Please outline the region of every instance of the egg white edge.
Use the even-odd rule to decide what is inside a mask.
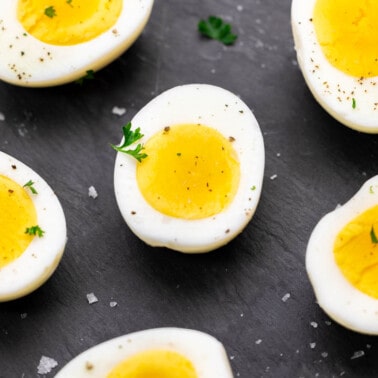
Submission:
[[[116,365],[134,354],[149,350],[162,349],[174,351],[184,356],[190,360],[196,369],[199,378],[233,378],[232,372],[225,349],[221,342],[214,337],[206,333],[200,331],[189,329],[170,327],[144,330],[135,332],[106,341],[91,348],[78,355],[59,371],[55,378],[75,377],[80,378],[90,377],[95,378],[105,377]],[[87,362],[93,364],[93,369],[89,370],[86,367]]]
[[[207,252],[227,243],[243,230],[251,219],[257,207],[262,189],[265,160],[263,137],[256,119],[247,105],[234,94],[222,88],[206,84],[188,84],[170,89],[159,95],[138,112],[132,120],[132,129],[140,128],[145,137],[136,143],[145,143],[152,135],[168,126],[186,123],[200,123],[218,130],[226,137],[234,136],[235,140],[232,145],[237,153],[240,162],[241,178],[239,188],[233,202],[221,213],[211,217],[194,221],[169,217],[157,211],[150,206],[139,191],[136,179],[136,159],[118,152],[115,163],[114,184],[117,203],[126,222],[135,234],[151,246],[159,246],[189,253],[198,253]],[[130,201],[129,193],[136,194],[136,199]],[[234,133],[229,126],[233,124],[238,128]],[[210,232],[208,222],[215,223]],[[152,217],[143,217],[147,211]],[[144,233],[145,228],[148,232]]]
[[[0,269],[0,302],[15,299],[21,297],[30,293],[39,287],[52,275],[59,263],[63,254],[67,239],[67,234],[65,218],[61,205],[54,192],[42,177],[29,167],[20,161],[0,151],[0,175],[8,177],[17,183],[22,186],[31,179],[34,183],[34,187],[38,192],[38,194],[32,194],[27,188],[26,190],[33,201],[37,214],[37,220],[38,224],[45,233],[43,237],[35,237],[21,256],[4,267]],[[12,166],[18,167],[14,170]]]
[[[361,81],[360,79],[344,74],[330,64],[325,57],[317,40],[313,23],[311,21],[316,0],[293,0],[291,8],[291,23],[298,63],[308,87],[319,104],[333,117],[341,123],[355,130],[367,133],[378,133],[378,77],[366,78]],[[354,110],[352,105],[353,97],[356,101],[356,107]],[[342,92],[338,92],[338,83]],[[336,98],[340,97],[340,101]]]
[[[378,204],[378,176],[374,176],[363,184],[359,191],[346,203],[323,217],[315,227],[310,237],[306,253],[306,268],[319,305],[330,317],[347,328],[363,333],[374,335],[378,334],[378,300],[367,295],[357,289],[347,281],[336,264],[333,251],[333,245],[338,234],[344,226],[368,209]]]
[[[154,0],[124,0],[122,11],[115,25],[97,37],[87,42],[69,46],[58,46],[45,43],[28,34],[25,36],[26,31],[17,19],[17,0],[0,0],[0,79],[16,85],[34,87],[53,86],[71,82],[84,76],[88,70],[98,71],[117,58],[133,44],[143,30],[151,14]],[[12,64],[17,64],[17,73],[9,69]],[[21,74],[22,79],[17,78],[17,74]],[[43,57],[43,62],[38,61]],[[25,53],[21,57],[21,52]],[[9,48],[10,44],[14,47]]]

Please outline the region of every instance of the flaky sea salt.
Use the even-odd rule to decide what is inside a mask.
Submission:
[[[94,199],[98,197],[98,194],[94,186],[90,186],[88,189],[88,196]]]
[[[352,355],[350,359],[352,360],[355,359],[362,357],[366,354],[365,353],[363,350],[358,350],[360,351],[355,351],[353,355]]]
[[[114,106],[112,110],[112,113],[116,115],[121,116],[125,114],[126,113],[126,109],[124,108],[119,107],[115,106]]]
[[[109,305],[111,306],[109,307],[113,307],[112,308],[117,306],[117,302],[113,301],[111,301]]]
[[[290,297],[291,296],[290,293],[287,293],[280,299],[284,302],[286,302]]]
[[[86,295],[88,303],[91,304],[98,302],[98,298],[93,294],[95,293],[90,293]]]
[[[37,370],[38,374],[46,374],[51,372],[51,370],[57,366],[58,366],[58,362],[56,361],[52,358],[44,356],[41,357]]]

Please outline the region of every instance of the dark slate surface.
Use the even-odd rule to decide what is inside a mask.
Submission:
[[[227,350],[235,377],[373,377],[378,375],[377,343],[375,338],[351,332],[331,322],[316,303],[304,266],[306,245],[312,229],[322,216],[350,198],[367,178],[376,174],[378,155],[378,137],[352,131],[330,118],[312,98],[297,67],[290,27],[290,0],[237,0],[198,1],[156,0],[151,19],[142,36],[122,57],[96,75],[96,79],[81,87],[73,84],[47,89],[26,89],[0,83],[0,111],[6,118],[0,122],[0,148],[34,168],[55,190],[65,210],[69,238],[65,254],[57,271],[43,287],[25,298],[0,305],[0,377],[38,377],[37,366],[42,355],[54,358],[60,365],[45,377],[51,377],[67,362],[85,349],[108,339],[142,329],[165,326],[189,327],[210,333],[223,342]],[[216,84],[238,94],[253,110],[264,134],[266,151],[266,167],[262,197],[255,216],[245,232],[227,246],[209,254],[192,256],[149,247],[135,237],[126,226],[117,208],[113,191],[113,168],[115,155],[108,143],[120,141],[121,127],[144,105],[156,95],[173,86],[192,82]],[[235,46],[228,47],[200,37],[196,29],[197,21],[211,14],[219,15],[231,21],[239,38]],[[87,304],[86,294],[92,292],[99,298],[98,304]],[[120,117],[111,113],[114,106],[127,108],[127,113]],[[88,188],[93,184],[100,195],[95,200],[88,197]],[[365,350],[365,357],[350,359],[357,350]],[[291,297],[285,302],[281,299],[287,292]],[[119,304],[113,308],[109,304],[112,300]]]

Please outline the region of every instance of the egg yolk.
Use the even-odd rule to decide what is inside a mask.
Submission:
[[[337,265],[343,274],[352,285],[364,293],[374,298],[378,299],[378,205],[366,211],[354,219],[341,230],[336,239],[334,246],[334,254]]]
[[[26,249],[34,237],[25,233],[27,227],[37,224],[37,214],[33,202],[27,193],[25,189],[7,177],[0,175],[0,228],[1,232],[0,243],[0,268],[5,266],[20,256]]]
[[[145,151],[148,156],[137,166],[137,182],[140,190],[148,203],[159,212],[174,217],[186,219],[200,219],[218,214],[228,206],[233,199],[237,191],[240,178],[240,166],[231,140],[226,139],[220,132],[208,126],[189,124],[184,124],[166,128],[149,139],[145,145]]]
[[[19,22],[21,23],[27,32],[43,42],[55,45],[73,45],[86,42],[98,36],[112,27],[116,22],[122,10],[122,0],[18,0],[17,14]]]
[[[199,378],[192,363],[186,358],[180,354],[175,352],[162,350],[152,350],[139,353],[120,363],[107,375],[107,378]]]
[[[329,62],[337,68],[347,74],[357,77],[370,77],[378,75],[378,52],[377,48],[378,42],[378,1],[332,0],[317,0],[315,6],[312,19],[318,40],[325,55]]]

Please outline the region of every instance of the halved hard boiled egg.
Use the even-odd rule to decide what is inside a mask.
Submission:
[[[378,43],[378,32],[376,27],[378,20],[378,2],[370,1],[335,0],[293,0],[291,16],[292,27],[299,65],[309,88],[320,105],[332,116],[344,125],[359,131],[370,133],[378,133],[378,56],[376,47]]]
[[[0,79],[16,85],[37,87],[58,85],[76,80],[102,68],[120,56],[136,39],[142,31],[149,18],[154,0],[0,0]]]
[[[217,339],[205,333],[189,329],[171,328],[156,328],[133,333],[116,338],[95,346],[79,355],[70,362],[57,374],[54,378],[83,378],[87,377],[96,378],[138,378],[142,377],[165,378],[232,378],[233,376],[224,347]]]
[[[308,244],[306,256],[306,268],[317,298],[318,303],[329,316],[342,325],[352,330],[367,334],[378,335],[378,175],[366,182],[356,194],[346,203],[322,218],[313,231]]]
[[[55,194],[45,181],[29,167],[7,154],[0,152],[0,228],[1,232],[0,243],[0,302],[16,299],[30,293],[42,285],[53,273],[62,257],[66,242],[66,228],[65,217],[61,206]]]
[[[263,140],[259,126],[252,112],[242,100],[227,90],[206,84],[190,84],[173,88],[161,94],[144,107],[132,120],[124,134],[123,145],[134,135],[142,134],[130,147],[128,153],[118,152],[115,164],[114,181],[116,198],[122,215],[132,231],[149,245],[167,247],[178,251],[192,253],[206,252],[224,245],[241,232],[251,219],[257,207],[262,187],[265,158]]]

